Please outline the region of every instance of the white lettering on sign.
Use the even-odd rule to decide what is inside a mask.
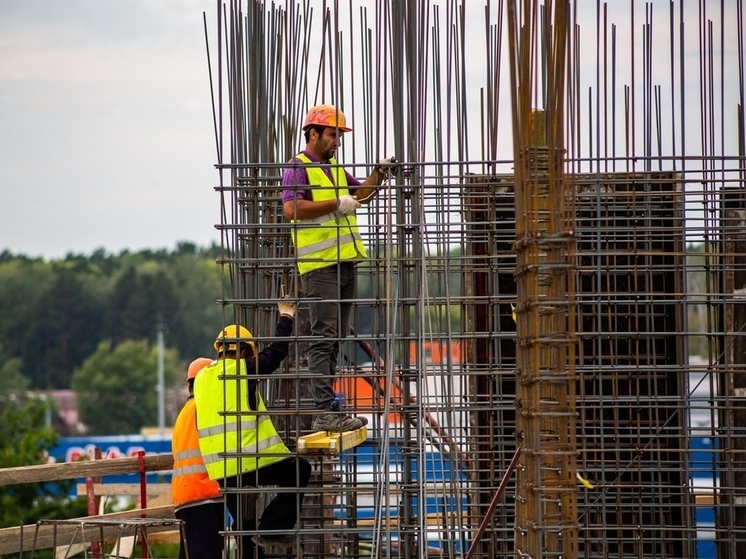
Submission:
[[[112,459],[130,457],[137,457],[140,452],[146,452],[142,446],[127,446],[123,452],[119,446],[113,445],[101,450],[102,459]],[[73,462],[88,459],[94,459],[96,449],[98,445],[90,444],[85,446],[72,446],[66,451],[65,462]]]

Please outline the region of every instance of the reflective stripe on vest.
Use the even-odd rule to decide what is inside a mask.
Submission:
[[[341,216],[336,213],[329,213],[312,219],[294,220],[292,235],[300,274],[330,266],[342,261],[363,259],[367,256],[355,215]],[[349,194],[346,174],[334,159],[330,159],[330,166],[334,179],[334,183],[319,164],[312,162],[304,153],[295,156],[305,163],[313,202],[325,201]]]
[[[207,470],[204,463],[199,464],[195,464],[190,466],[186,466],[173,469],[172,476],[176,477],[202,473],[207,474]]]
[[[180,412],[175,422],[172,439],[172,453],[174,457],[174,462],[171,485],[173,503],[176,509],[183,505],[192,504],[199,502],[222,502],[222,497],[218,483],[210,479],[200,451],[195,414],[195,399],[189,399]]]
[[[272,447],[282,444],[284,446],[282,439],[277,435],[272,435],[267,439],[255,442],[250,447],[246,446],[236,452],[244,454],[248,456],[259,453],[268,453]],[[208,468],[215,462],[222,462],[226,456],[226,452],[218,452],[204,455],[204,461]]]
[[[202,370],[195,380],[194,391],[197,404],[197,427],[201,452],[210,478],[214,480],[234,476],[240,473],[249,472],[287,458],[290,452],[277,432],[269,416],[261,413],[267,410],[260,395],[256,393],[257,411],[250,410],[248,403],[248,381],[236,377],[246,374],[244,360],[219,360]]]
[[[226,420],[225,424],[208,427],[201,429],[198,432],[201,438],[217,435],[222,435],[223,433],[234,432],[238,430],[238,424],[234,421],[229,422]],[[241,421],[241,429],[256,429],[257,422],[254,418],[250,420]]]
[[[174,464],[180,464],[191,459],[195,459],[191,465],[183,466],[175,466],[173,469],[172,476],[179,476],[197,473],[207,473],[207,471],[199,448],[194,448],[177,452],[174,456]]]

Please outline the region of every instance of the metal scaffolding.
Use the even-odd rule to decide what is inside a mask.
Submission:
[[[312,412],[306,356],[310,329],[287,224],[281,210],[281,171],[303,145],[300,127],[307,109],[320,102],[339,105],[353,125],[337,157],[351,174],[364,178],[378,159],[395,155],[394,177],[357,216],[370,257],[358,264],[358,292],[350,332],[342,346],[337,387],[345,407],[370,418],[369,438],[358,447],[335,454],[310,455],[314,469],[299,528],[302,557],[665,558],[746,557],[744,365],[746,361],[744,139],[744,15],[742,1],[601,2],[340,0],[304,1],[239,0],[218,4],[212,33],[205,22],[214,106],[223,271],[229,287],[221,296],[226,324],[241,322],[253,332],[259,345],[271,341],[282,284],[300,304],[291,353],[280,371],[262,383],[266,401],[289,447],[310,431]],[[247,503],[261,508],[265,489],[244,488]]]

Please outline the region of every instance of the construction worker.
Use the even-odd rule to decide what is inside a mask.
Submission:
[[[280,314],[275,333],[276,339],[259,353],[250,333],[244,326],[232,325],[222,330],[215,339],[214,346],[217,352],[217,360],[200,373],[195,382],[195,395],[200,447],[210,478],[217,481],[226,493],[226,504],[234,520],[233,530],[259,530],[268,533],[255,536],[244,535],[239,538],[242,559],[254,558],[255,543],[259,545],[258,557],[264,557],[263,547],[294,542],[295,537],[293,533],[304,495],[303,491],[280,491],[265,508],[256,527],[256,517],[240,506],[239,493],[230,489],[252,486],[274,485],[283,488],[306,488],[312,468],[307,460],[292,455],[275,429],[253,377],[274,373],[288,353],[288,337],[292,333],[296,304],[283,300],[277,304]]]
[[[322,104],[313,107],[308,111],[303,127],[306,149],[294,157],[283,174],[283,212],[286,219],[294,224],[292,234],[304,296],[308,299],[312,339],[308,352],[308,367],[316,413],[312,425],[313,430],[338,432],[355,430],[367,424],[367,418],[350,416],[341,412],[333,388],[340,342],[349,331],[349,319],[353,300],[356,295],[356,262],[367,257],[354,212],[371,200],[387,175],[385,167],[377,166],[362,184],[338,165],[334,156],[345,132],[352,132],[342,111],[331,105]]]
[[[174,461],[171,485],[172,498],[176,517],[184,522],[180,543],[179,559],[186,559],[188,553],[190,558],[221,559],[224,546],[223,537],[220,533],[225,527],[225,516],[223,499],[218,482],[209,478],[200,450],[196,421],[195,401],[193,397],[194,379],[201,370],[213,362],[208,358],[197,358],[189,365],[186,379],[189,387],[189,397],[178,415],[173,429],[172,450]]]

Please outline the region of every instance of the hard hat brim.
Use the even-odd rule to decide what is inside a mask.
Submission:
[[[324,128],[330,128],[337,129],[343,132],[351,132],[354,130],[350,128],[342,126],[331,126],[324,124],[308,124],[302,128],[302,131],[306,131],[310,128],[314,126],[320,126]]]

